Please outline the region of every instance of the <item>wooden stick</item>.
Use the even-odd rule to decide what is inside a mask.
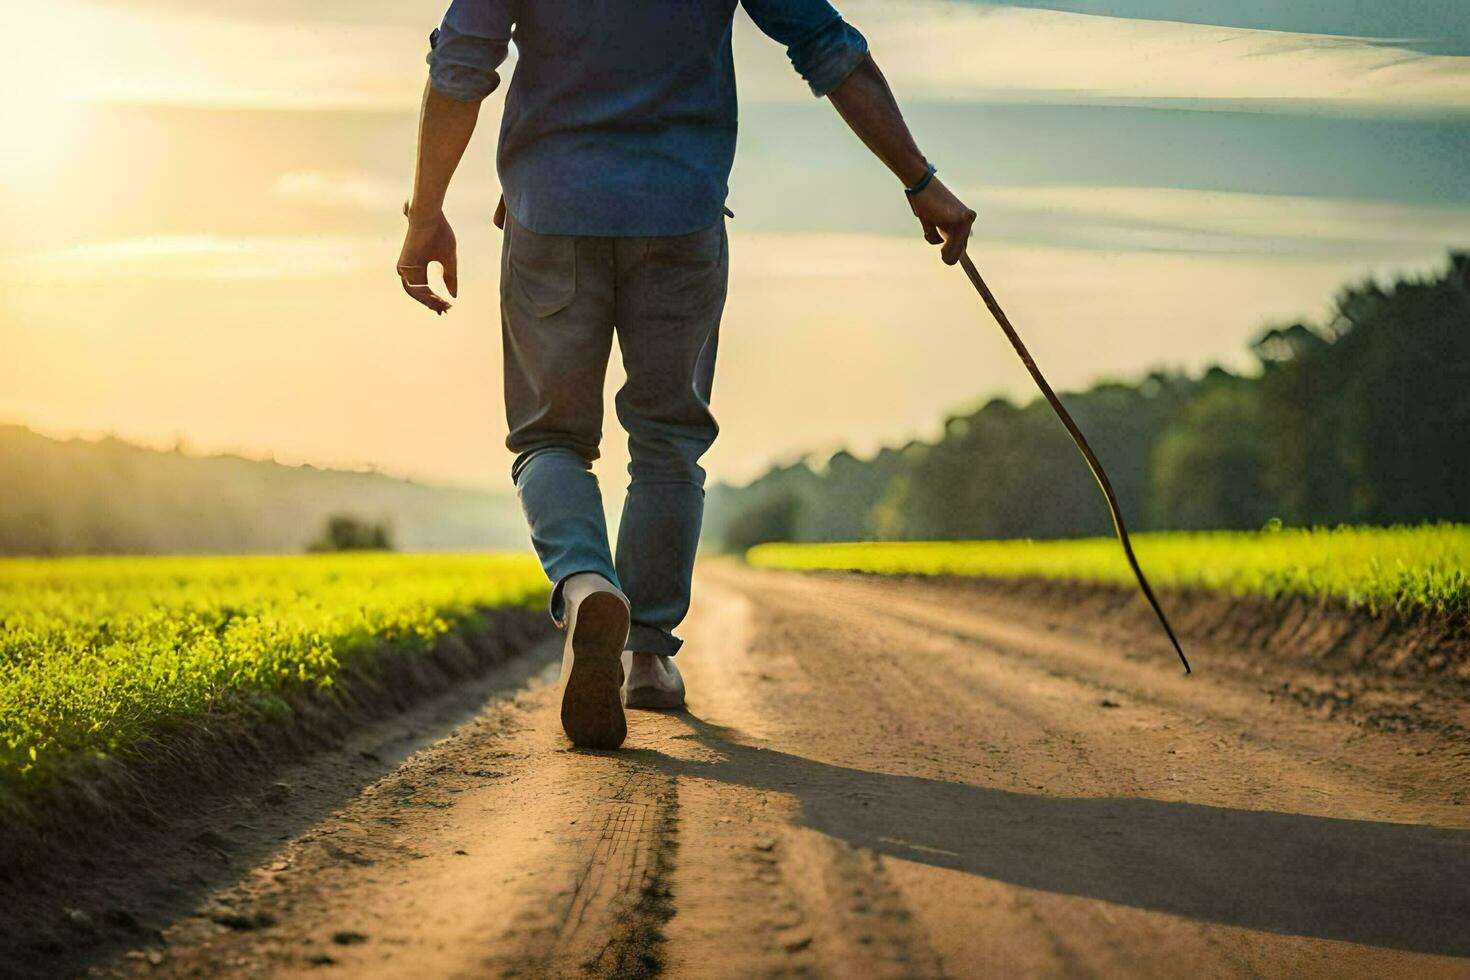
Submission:
[[[1177,653],[1187,675],[1191,673],[1191,668],[1180,643],[1136,558],[1117,498],[1103,467],[1078,426],[1044,377],[1027,348],[966,252],[961,254],[960,263],[978,293],[1017,353],[1036,384],[1057,415],[1086,461],[1107,502],[1119,541],[1140,587]]]

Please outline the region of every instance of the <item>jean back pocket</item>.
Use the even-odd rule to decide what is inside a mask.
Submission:
[[[571,304],[576,292],[576,236],[544,235],[533,232],[513,220],[509,224],[509,257],[510,292],[534,316],[541,318],[552,316]]]

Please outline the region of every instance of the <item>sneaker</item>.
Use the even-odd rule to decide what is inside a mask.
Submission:
[[[682,708],[685,704],[685,686],[680,673],[672,658],[663,656],[635,654],[630,651],[624,653],[624,668],[627,679],[624,695],[624,705],[630,709],[661,710]]]
[[[620,696],[623,675],[621,652],[630,628],[630,607],[627,598],[607,579],[592,572],[570,576],[563,585],[566,633],[562,676],[565,684],[560,715],[564,730],[575,746],[608,750],[620,746],[626,738],[626,723]]]

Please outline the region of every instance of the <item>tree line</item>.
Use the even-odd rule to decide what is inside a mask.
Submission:
[[[1062,397],[1111,475],[1130,525],[1138,529],[1253,529],[1276,519],[1288,525],[1387,524],[1470,520],[1470,253],[1451,253],[1447,267],[1427,278],[1354,284],[1341,291],[1325,324],[1293,323],[1266,329],[1250,346],[1257,366],[1244,374],[1213,366],[1197,376],[1159,370],[1134,383],[1108,383]],[[1023,406],[998,397],[975,411],[949,418],[939,441],[885,449],[867,460],[841,451],[825,461],[777,466],[747,486],[711,488],[705,538],[728,550],[742,550],[762,541],[917,540],[1088,536],[1112,533],[1107,510],[1079,455],[1042,399]]]

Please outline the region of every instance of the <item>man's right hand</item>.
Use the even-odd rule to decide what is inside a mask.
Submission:
[[[962,202],[936,177],[921,191],[908,197],[911,208],[920,222],[927,242],[942,246],[941,256],[946,265],[955,265],[966,249],[972,226],[977,214]]]
[[[439,314],[448,310],[452,305],[433,291],[428,279],[428,266],[434,262],[441,263],[445,285],[451,297],[457,297],[457,242],[447,219],[440,210],[426,216],[415,216],[406,205],[405,214],[409,219],[409,226],[396,268],[405,292],[421,304]]]

